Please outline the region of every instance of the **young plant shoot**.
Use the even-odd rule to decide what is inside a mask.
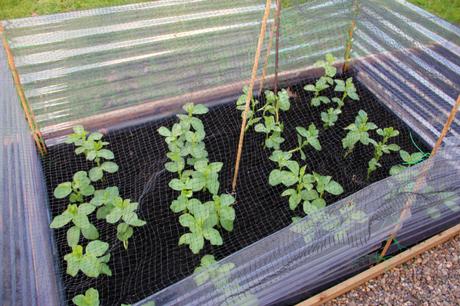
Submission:
[[[97,240],[90,242],[86,247],[84,253],[82,245],[76,245],[72,247],[72,252],[64,256],[64,259],[67,263],[67,275],[76,276],[80,270],[88,277],[97,277],[102,273],[111,277],[112,273],[107,263],[110,259],[110,253],[107,253],[109,247],[108,243]]]
[[[336,60],[332,54],[326,54],[326,60],[321,60],[316,62],[315,65],[316,66],[324,69],[324,75],[319,78],[315,84],[310,84],[305,86],[304,90],[315,93],[311,101],[312,106],[318,107],[322,104],[328,104],[332,101],[326,96],[321,96],[321,92],[328,88],[334,84],[334,78],[338,70],[332,65]]]
[[[133,202],[129,199],[124,199],[119,196],[119,191],[117,187],[108,187],[105,189],[96,191],[93,198],[89,203],[98,208],[96,214],[97,219],[105,219],[108,224],[117,224],[117,239],[121,241],[126,250],[128,247],[128,241],[132,236],[134,231],[133,227],[139,227],[143,226],[147,223],[140,219],[135,211],[138,209],[138,203]]]
[[[334,79],[338,70],[332,65],[337,59],[331,54],[327,54],[325,60],[321,60],[315,63],[316,66],[324,69],[324,75],[317,80],[315,84],[309,84],[304,87],[304,90],[315,93],[310,104],[315,107],[316,107],[333,102],[338,105],[335,107],[329,107],[326,112],[321,112],[321,119],[324,123],[324,127],[327,128],[334,126],[338,119],[347,98],[354,100],[359,100],[356,88],[351,77],[344,81],[340,79]],[[334,97],[331,99],[326,96],[322,96],[320,93],[329,88],[335,84],[334,92],[343,93],[340,97]]]
[[[99,297],[99,293],[96,289],[92,288],[88,288],[90,289],[86,290],[84,295],[80,294],[74,297],[72,300],[73,303],[78,306],[99,306],[100,304]]]
[[[357,115],[353,124],[351,124],[344,129],[349,131],[342,141],[343,148],[347,150],[344,156],[345,158],[354,151],[355,145],[359,142],[364,145],[370,145],[368,144],[378,145],[369,135],[369,131],[377,129],[377,125],[372,122],[368,122],[368,116],[366,112],[362,110],[360,110]]]
[[[204,142],[205,134],[203,122],[194,116],[208,113],[207,107],[203,105],[196,105],[189,103],[183,107],[187,114],[178,114],[179,122],[174,124],[171,130],[165,127],[160,127],[157,132],[164,137],[169,149],[167,156],[170,161],[165,164],[166,171],[177,174],[177,178],[173,178],[169,183],[170,188],[179,192],[178,198],[172,202],[170,207],[173,212],[180,213],[179,222],[183,227],[187,228],[188,232],[182,235],[179,240],[179,245],[186,244],[194,254],[198,254],[204,245],[206,239],[213,245],[222,245],[223,241],[220,233],[216,228],[221,227],[228,231],[232,231],[235,218],[235,212],[232,206],[235,200],[231,195],[223,194],[219,195],[219,173],[224,165],[220,162],[209,162]],[[193,197],[196,192],[207,192],[213,199],[204,203]]]
[[[393,166],[390,170],[390,175],[396,175],[398,174],[407,168],[419,163],[426,159],[429,155],[421,152],[409,153],[407,151],[401,150],[399,151],[401,159],[403,160],[403,164]]]
[[[59,184],[54,191],[54,196],[58,199],[63,199],[68,197],[71,204],[68,205],[66,210],[61,214],[54,217],[50,225],[50,227],[55,229],[63,227],[71,222],[74,225],[67,230],[67,242],[70,247],[77,245],[80,240],[80,234],[83,234],[84,237],[89,240],[94,240],[99,238],[99,233],[96,227],[90,223],[88,216],[95,210],[94,206],[84,202],[85,198],[94,194],[95,190],[85,171],[79,171],[74,174],[72,182],[67,182]]]
[[[260,117],[256,117],[257,108],[256,108],[259,103],[260,102],[253,97],[252,98],[250,104],[250,108],[247,115],[247,124],[245,130],[246,131],[252,126],[258,123],[261,119]],[[237,109],[241,111],[242,111],[242,116],[245,109],[245,106],[248,93],[248,86],[243,87],[243,93],[239,98],[237,101]]]
[[[334,126],[338,119],[340,114],[342,113],[342,109],[345,104],[346,99],[349,98],[353,100],[360,100],[357,94],[356,89],[353,83],[353,79],[351,77],[344,81],[339,79],[335,80],[336,83],[335,92],[343,92],[342,96],[341,98],[335,97],[331,100],[337,104],[337,108],[330,108],[325,112],[321,112],[321,119],[324,123],[324,127],[327,128]]]
[[[113,152],[105,148],[104,147],[110,143],[102,140],[103,134],[96,132],[89,134],[81,125],[73,127],[74,133],[68,136],[65,142],[68,144],[74,144],[76,147],[75,152],[77,155],[81,154],[85,155],[86,160],[95,162],[96,166],[89,170],[89,178],[94,182],[101,180],[103,178],[104,172],[113,173],[118,172],[118,165],[112,161],[104,161],[107,160],[113,160],[114,156]]]
[[[387,128],[377,130],[377,134],[384,138],[379,142],[375,144],[373,142],[374,148],[374,157],[370,160],[368,164],[367,179],[369,179],[371,173],[375,171],[379,167],[382,165],[379,162],[381,157],[385,154],[391,154],[391,152],[396,152],[400,150],[400,147],[396,144],[388,144],[389,139],[399,135],[399,131],[394,129],[392,126]]]
[[[103,140],[101,132],[89,134],[82,126],[75,126],[73,134],[68,136],[66,143],[76,145],[75,154],[85,154],[86,160],[95,162],[96,166],[90,169],[89,176],[86,171],[79,171],[74,174],[72,181],[59,184],[54,191],[55,199],[67,199],[69,203],[66,210],[61,214],[54,217],[50,225],[51,228],[62,228],[71,222],[72,226],[66,232],[67,243],[73,251],[63,257],[67,264],[66,273],[72,276],[76,276],[80,270],[88,277],[97,277],[102,274],[110,276],[112,273],[108,265],[110,259],[109,244],[99,240],[99,231],[90,221],[89,216],[97,209],[97,218],[103,218],[109,223],[115,223],[122,220],[117,229],[117,237],[127,249],[127,242],[134,232],[131,226],[143,226],[145,221],[140,220],[135,212],[138,204],[119,198],[118,187],[108,187],[104,190],[96,190],[91,183],[101,180],[104,172],[113,173],[117,171],[119,167],[113,162],[104,160],[114,160],[113,152],[103,147],[109,144]],[[97,290],[90,288],[83,294],[75,296],[72,300],[75,305],[82,306],[99,306],[99,295]],[[84,249],[81,244],[81,236],[90,241]]]
[[[265,91],[266,104],[258,111],[262,111],[262,116],[263,122],[256,124],[254,128],[256,132],[265,134],[265,147],[271,149],[278,150],[280,146],[284,141],[282,134],[284,126],[280,121],[280,110],[285,111],[290,110],[290,105],[288,92],[284,89],[277,93],[277,95],[270,91]]]
[[[307,146],[309,145],[313,147],[316,151],[321,151],[321,145],[318,139],[319,135],[319,132],[316,127],[313,123],[311,123],[308,129],[308,130],[303,127],[296,127],[298,142],[298,147],[295,148],[289,151],[290,153],[299,152],[300,152],[301,157],[302,161],[306,159],[306,155],[303,149]]]

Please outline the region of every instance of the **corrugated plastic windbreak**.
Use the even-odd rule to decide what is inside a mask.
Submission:
[[[42,132],[70,126],[71,121],[177,95],[182,95],[249,78],[265,3],[259,0],[193,0],[189,1],[173,0],[163,0],[133,5],[14,20],[4,22],[9,43],[15,56],[16,63],[25,92]],[[350,21],[351,1],[310,1],[308,5],[284,10],[280,57],[282,70],[297,69],[308,66],[327,52],[333,52],[340,57],[343,53],[347,29]],[[274,50],[269,64],[272,73],[274,64]],[[326,17],[320,22],[316,22],[315,16],[320,15]],[[269,23],[273,23],[274,5]]]
[[[378,253],[374,253],[402,220],[403,227],[399,234],[412,231],[422,231],[427,227],[441,224],[456,214],[457,223],[460,206],[460,143],[458,139],[451,139],[451,143],[456,143],[443,149],[432,159],[413,167],[397,176],[393,176],[378,182],[314,214],[309,215],[302,220],[240,251],[229,256],[203,272],[191,276],[136,304],[140,306],[152,300],[158,305],[274,305],[284,303],[300,295],[307,296],[320,288],[323,284],[339,279],[351,271],[360,269],[378,260]],[[439,214],[435,221],[426,211],[434,208],[439,209]],[[408,206],[407,214],[400,220],[401,212]],[[418,189],[413,187],[416,180],[420,180]]]
[[[353,57],[356,59],[354,69],[359,72],[357,78],[368,86],[373,92],[377,96],[424,138],[430,145],[434,144],[444,123],[460,93],[460,28],[428,13],[417,7],[405,1],[360,1],[359,15],[353,43]],[[456,118],[449,135],[460,137],[460,119]]]
[[[3,305],[58,305],[59,301],[56,277],[54,266],[53,248],[50,237],[51,233],[48,227],[49,221],[46,187],[38,155],[15,90],[11,74],[8,68],[4,49],[0,46],[0,199],[0,262],[1,266],[0,275],[0,300]]]

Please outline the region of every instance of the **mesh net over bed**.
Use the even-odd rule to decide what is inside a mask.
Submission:
[[[398,236],[389,253],[393,254],[460,222],[460,120],[454,120],[441,149],[436,156],[393,176],[388,175],[391,167],[404,164],[399,153],[384,154],[379,168],[368,178],[367,168],[374,151],[372,146],[357,146],[352,154],[345,158],[342,140],[361,109],[379,128],[392,127],[400,132],[391,141],[407,152],[429,155],[460,92],[460,29],[404,1],[283,1],[280,20],[279,61],[279,89],[285,89],[291,105],[289,110],[281,113],[285,140],[281,148],[286,151],[297,146],[296,127],[307,127],[313,123],[318,129],[322,150],[305,149],[305,161],[296,153],[293,158],[312,172],[330,176],[344,188],[339,195],[327,194],[324,198],[328,206],[318,212],[306,214],[300,206],[293,210],[281,194],[285,188],[270,185],[268,177],[276,165],[270,158],[273,151],[264,147],[264,137],[252,127],[246,132],[236,194],[234,230],[229,232],[221,230],[224,245],[214,246],[207,243],[197,256],[186,246],[178,246],[179,237],[186,232],[169,205],[179,194],[167,185],[176,175],[165,170],[168,148],[163,137],[157,131],[160,126],[172,128],[184,104],[190,102],[207,104],[209,113],[198,116],[205,125],[205,142],[209,160],[224,163],[219,175],[220,193],[230,193],[241,124],[241,110],[236,109],[236,102],[249,80],[266,1],[159,0],[140,4],[5,21],[3,34],[11,50],[23,90],[49,152],[40,159],[34,147],[7,66],[7,54],[0,50],[2,120],[0,133],[4,150],[0,151],[0,197],[4,203],[0,225],[4,230],[0,259],[10,268],[0,272],[0,278],[5,280],[0,296],[12,304],[43,305],[72,304],[72,298],[90,288],[98,289],[101,305],[140,304],[153,302],[157,305],[249,305],[292,304],[376,263],[386,238],[398,228]],[[116,236],[116,227],[102,220],[91,219],[99,231],[99,239],[109,243],[111,276],[88,277],[81,273],[74,277],[67,274],[64,258],[71,250],[67,244],[66,229],[49,230],[50,221],[65,210],[68,200],[53,197],[54,188],[80,170],[89,171],[93,165],[81,155],[75,155],[73,146],[62,142],[77,123],[92,131],[102,131],[120,169],[94,184],[97,189],[118,185],[121,196],[139,203],[138,216],[148,224],[135,229],[127,250]],[[330,53],[336,57],[337,79],[353,78],[360,101],[348,101],[334,126],[324,129],[320,113],[330,106],[313,107],[310,103],[314,94],[303,89],[306,85],[315,83],[324,72],[313,64]],[[274,90],[275,37],[269,58],[264,89]],[[258,72],[260,77],[276,10],[273,0]],[[213,255],[218,262],[200,273],[193,273],[205,253]],[[350,70],[341,69],[348,45],[352,46]],[[254,94],[262,106],[268,98],[258,87],[258,78]],[[331,86],[322,94],[332,98],[335,93]],[[208,195],[198,194],[201,201],[209,200]],[[374,130],[370,136],[379,139]]]

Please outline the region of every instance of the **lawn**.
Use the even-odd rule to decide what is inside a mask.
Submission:
[[[423,8],[453,23],[460,24],[460,0],[410,0],[410,2]]]
[[[147,0],[0,0],[0,20],[32,16],[35,15],[42,15],[86,9],[93,8],[128,4],[149,1]]]
[[[99,7],[119,5],[147,1],[149,0],[0,0],[0,20],[31,16],[48,14]],[[411,2],[449,21],[455,23],[460,24],[460,0],[408,0]],[[309,0],[282,0],[283,6],[289,6],[300,2],[304,2]]]

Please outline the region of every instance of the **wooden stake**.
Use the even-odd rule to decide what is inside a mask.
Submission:
[[[348,33],[348,39],[346,43],[346,47],[344,57],[344,63],[342,71],[347,72],[349,68],[351,56],[351,52],[353,43],[353,37],[354,31],[356,27],[356,20],[359,14],[359,0],[353,0],[352,6],[353,14],[353,18]]]
[[[280,25],[281,19],[280,21],[281,7],[281,0],[277,0],[277,4],[275,21],[276,27],[276,45],[275,50],[276,48],[275,59],[275,68],[274,87],[274,91],[275,95],[277,94],[278,90],[278,80],[279,60],[279,45],[280,29]],[[277,111],[277,116],[278,116],[278,112]]]
[[[3,26],[0,23],[0,35],[2,38],[2,43],[5,50],[9,67],[12,74],[16,89],[18,95],[29,126],[31,130],[34,140],[41,155],[43,156],[47,153],[47,149],[41,133],[36,122],[33,112],[28,103],[23,90],[14,60],[13,55],[8,43],[5,35]]]
[[[420,173],[419,177],[417,179],[413,189],[413,193],[416,193],[422,187],[425,180],[427,170],[431,167],[432,162],[432,158],[436,155],[442,143],[456,116],[458,110],[460,106],[460,94],[454,104],[454,105],[439,137],[435,145],[432,150],[430,157],[426,162]],[[404,207],[401,211],[399,221],[391,234],[388,238],[382,251],[380,255],[380,259],[384,257],[388,251],[393,241],[396,237],[397,233],[401,227],[402,222],[409,213],[414,200],[412,196],[411,198],[407,200]]]
[[[403,252],[390,259],[379,264],[345,281],[306,300],[298,305],[304,306],[319,305],[323,304],[361,285],[369,280],[374,278],[403,263],[404,263],[418,255],[439,245],[447,241],[460,233],[460,224],[459,224]]]
[[[242,119],[242,123],[239,140],[236,158],[234,174],[232,184],[232,192],[235,193],[239,168],[241,157],[244,138],[247,118],[247,114],[249,110],[250,102],[252,100],[255,80],[256,78],[260,55],[263,43],[266,30],[267,21],[270,13],[271,4],[271,0],[267,0],[264,15],[262,21],[261,29],[259,35],[257,48],[254,61],[250,83],[246,100],[245,109],[243,113]]]
[[[276,23],[274,21],[271,26],[270,31],[269,38],[267,46],[267,49],[264,61],[264,67],[263,65],[262,75],[260,79],[258,96],[259,95],[260,97],[262,94],[265,80],[268,66],[269,58],[271,50]]]

